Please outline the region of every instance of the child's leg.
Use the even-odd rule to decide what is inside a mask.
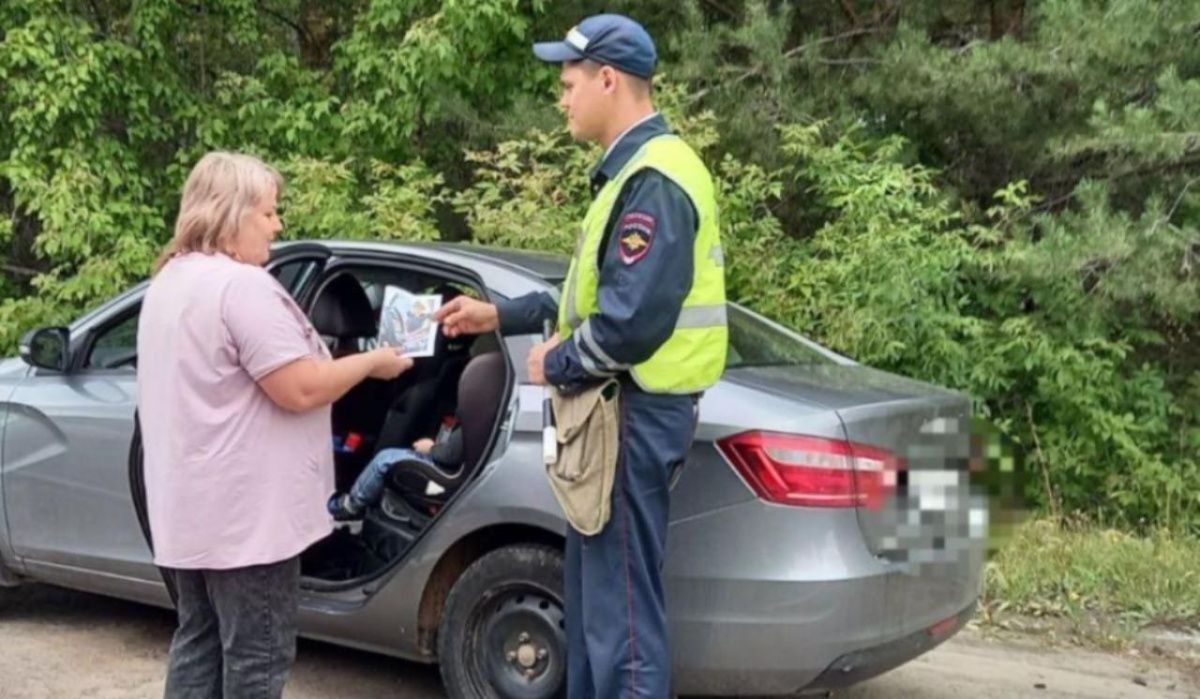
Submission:
[[[422,459],[427,458],[412,449],[402,448],[387,448],[377,453],[368,466],[364,469],[351,488],[350,495],[356,508],[360,510],[369,505],[376,504],[381,501],[387,477],[392,465],[398,461],[409,459]]]

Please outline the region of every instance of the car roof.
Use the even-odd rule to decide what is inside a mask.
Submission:
[[[434,256],[451,262],[468,263],[484,263],[504,267],[542,280],[552,285],[559,283],[565,278],[568,266],[568,257],[554,253],[461,243],[341,240],[306,240],[279,244],[275,248],[282,253],[292,246],[317,244],[326,246],[336,253],[355,252],[406,252]]]

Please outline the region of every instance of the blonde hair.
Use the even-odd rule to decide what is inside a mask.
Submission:
[[[246,214],[274,189],[277,196],[282,194],[284,182],[278,171],[254,156],[215,150],[203,156],[190,173],[183,190],[179,213],[176,220],[173,237],[161,253],[154,267],[155,274],[175,255],[191,252],[213,253],[218,252],[228,253]]]

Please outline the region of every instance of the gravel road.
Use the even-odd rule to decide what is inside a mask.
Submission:
[[[167,648],[174,622],[171,612],[44,586],[32,586],[11,592],[0,606],[0,697],[30,699],[70,697],[139,699],[161,697]],[[968,630],[931,653],[891,673],[838,695],[854,699],[880,699],[909,697],[989,699],[1026,696],[1053,699],[1073,697],[1129,698],[1160,697],[1200,699],[1198,673],[1164,659],[1094,652],[1071,648],[1048,648],[1027,640],[994,640]],[[443,699],[436,669],[321,643],[302,641],[296,666],[286,694],[289,699],[402,697],[406,699]]]

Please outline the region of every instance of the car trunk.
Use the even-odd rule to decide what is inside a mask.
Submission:
[[[878,557],[887,575],[886,596],[890,622],[896,635],[928,627],[966,608],[978,595],[987,517],[982,502],[972,499],[968,481],[970,458],[970,400],[962,394],[861,366],[840,364],[741,368],[728,371],[726,379],[764,391],[822,405],[838,412],[851,447],[857,486],[874,494],[855,510],[865,545]]]

